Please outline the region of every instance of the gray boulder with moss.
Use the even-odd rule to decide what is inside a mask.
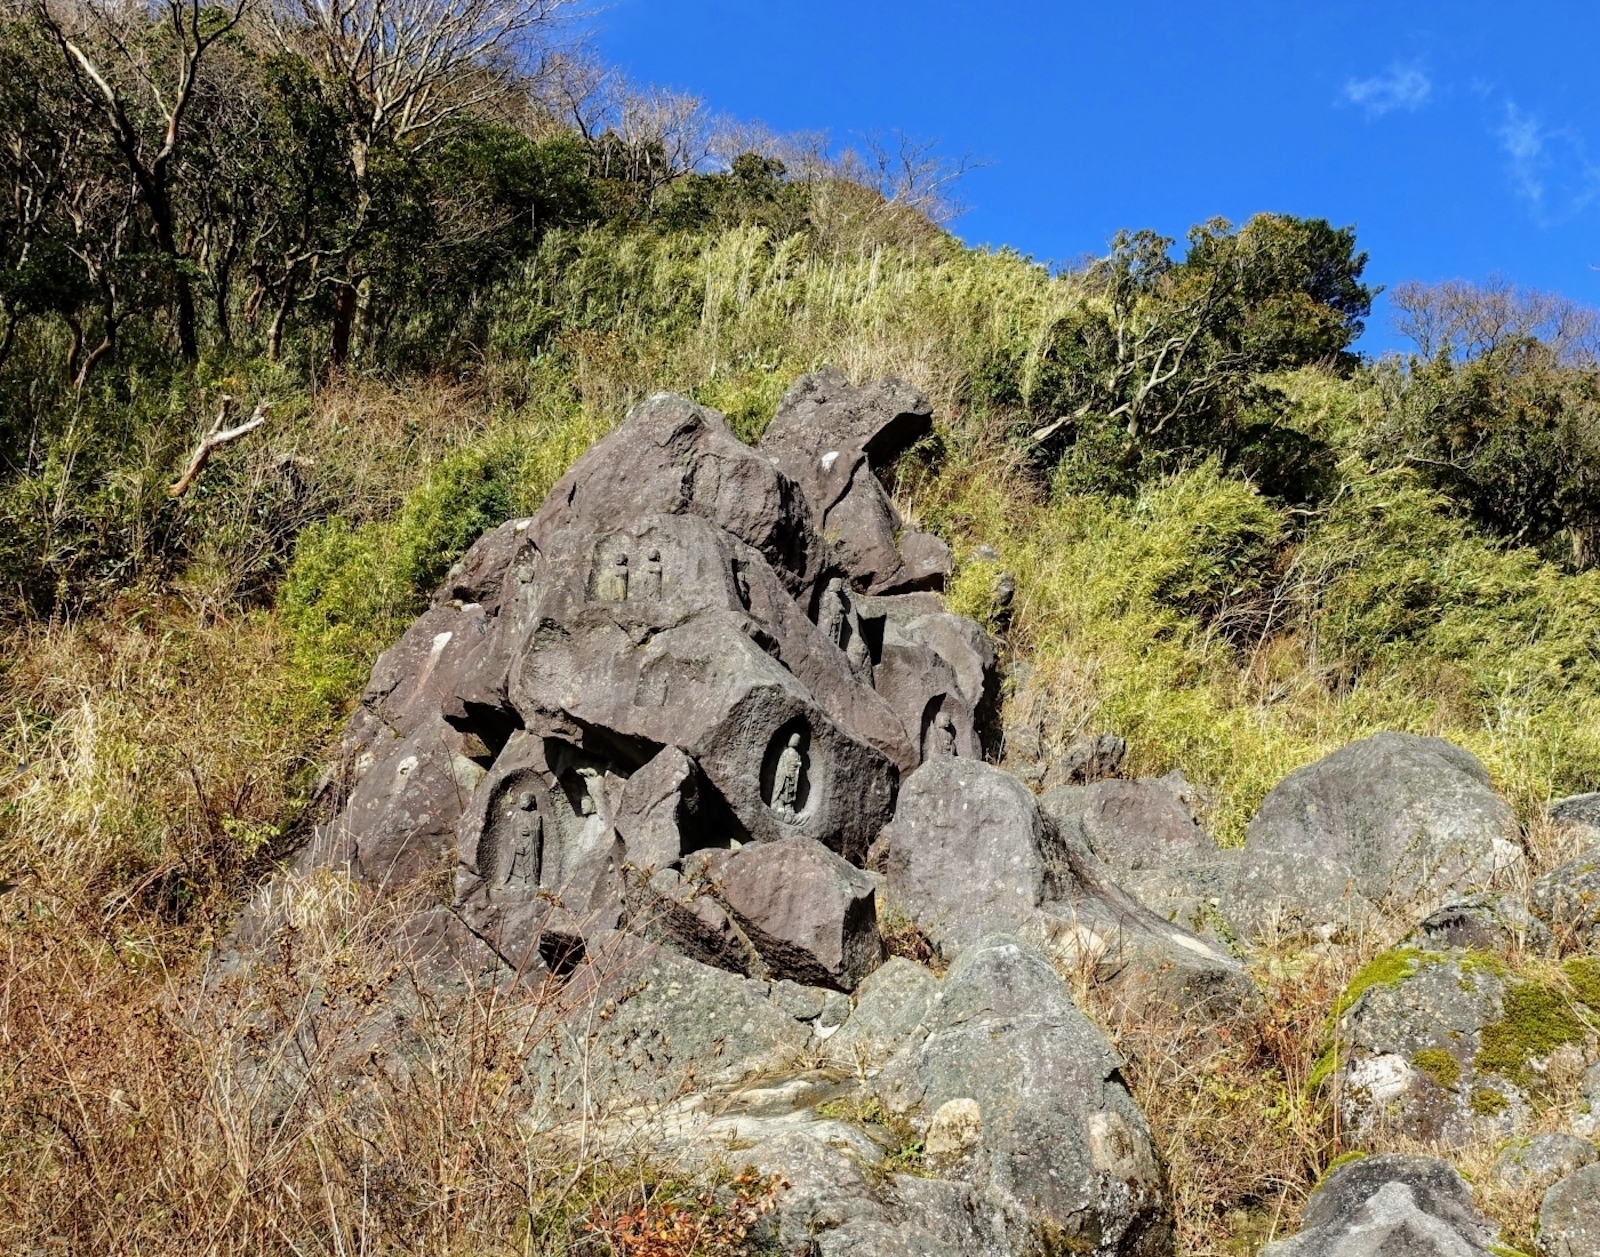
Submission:
[[[1529,900],[1532,911],[1557,939],[1569,946],[1600,948],[1600,846],[1596,846],[1577,858],[1537,879],[1531,888]]]
[[[1453,1147],[1481,1139],[1506,1138],[1521,1132],[1558,1091],[1561,1077],[1580,1074],[1592,1041],[1596,1009],[1585,1000],[1600,1000],[1600,990],[1590,991],[1585,981],[1591,960],[1569,960],[1555,975],[1535,971],[1519,976],[1498,959],[1481,953],[1443,953],[1404,948],[1381,954],[1354,979],[1338,1010],[1335,1029],[1324,1056],[1324,1068],[1337,1065],[1345,1119],[1360,1136],[1384,1130]]]
[[[1378,1155],[1349,1162],[1332,1170],[1311,1196],[1302,1215],[1300,1231],[1289,1239],[1265,1246],[1260,1257],[1412,1257],[1492,1257],[1499,1248],[1494,1230],[1476,1210],[1469,1187],[1449,1162],[1422,1156]]]

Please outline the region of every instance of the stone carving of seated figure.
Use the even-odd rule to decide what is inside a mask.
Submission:
[[[787,744],[779,755],[774,776],[771,806],[781,819],[791,821],[797,819],[796,805],[803,780],[805,765],[804,755],[800,749],[801,735],[797,732],[790,735]]]

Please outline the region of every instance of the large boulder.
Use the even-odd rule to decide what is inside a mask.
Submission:
[[[1109,1007],[1119,1015],[1147,1025],[1216,1025],[1230,1023],[1259,1009],[1259,994],[1245,966],[1224,947],[1155,915],[1110,879],[1103,867],[1073,851],[1069,856],[1074,876],[1072,897],[1043,903],[1022,929],[1023,936],[1072,971],[1093,979]]]
[[[1349,870],[1352,888],[1371,902],[1403,905],[1419,899],[1431,905],[1452,892],[1482,888],[1494,874],[1522,860],[1519,831],[1510,808],[1490,789],[1488,775],[1473,755],[1442,739],[1384,732],[1349,745],[1292,774],[1269,793],[1247,831],[1248,853],[1325,858]]]
[[[1057,838],[1027,787],[1011,775],[978,760],[946,757],[928,761],[904,782],[894,819],[873,849],[873,864],[885,872],[888,906],[950,955],[989,933],[1019,929],[1068,873]]]
[[[1469,1187],[1450,1163],[1429,1157],[1390,1154],[1365,1157],[1332,1170],[1308,1200],[1297,1235],[1263,1248],[1261,1257],[1464,1257],[1491,1257],[1499,1249],[1494,1231],[1476,1210]]]
[[[1122,890],[1082,842],[1081,828],[1060,828],[1016,777],[981,762],[948,758],[929,761],[906,781],[895,817],[873,849],[873,863],[885,873],[889,911],[919,931],[943,956],[954,957],[971,941],[995,930],[1020,931],[1030,943],[1101,983],[1124,1012],[1174,1022],[1187,1018],[1226,1019],[1253,1005],[1256,990],[1244,967],[1225,949],[1155,915]]]
[[[821,543],[812,525],[812,510],[798,484],[766,457],[737,440],[721,415],[680,396],[660,392],[632,411],[623,426],[584,454],[552,489],[536,519],[533,532],[541,541],[573,526],[609,529],[641,517],[697,516],[761,554],[792,592],[799,592],[819,569]]]
[[[814,1048],[814,1029],[771,997],[774,984],[712,968],[629,934],[603,933],[592,936],[558,996],[536,1010],[540,1019],[526,1038],[531,1048],[524,1071],[530,1095],[540,1094],[555,1110],[596,1115],[644,1102],[662,1103],[702,1088],[732,1086],[754,1077],[780,1074]]]
[[[1173,1240],[1171,1202],[1145,1120],[1120,1079],[1121,1062],[1095,1028],[1073,1004],[1064,981],[1049,962],[1012,935],[975,940],[952,967],[922,1024],[885,1067],[873,1085],[890,1111],[908,1115],[938,1154],[938,1170],[947,1177],[988,1187],[1012,1203],[1013,1212],[1028,1219],[1038,1251],[1141,1255],[1170,1254]]]
[[[1540,1210],[1538,1236],[1540,1246],[1547,1257],[1600,1257],[1600,1165],[1591,1165],[1563,1179],[1547,1191]]]

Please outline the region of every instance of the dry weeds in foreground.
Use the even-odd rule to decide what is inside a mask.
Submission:
[[[6,896],[4,980],[0,988],[0,1250],[19,1253],[262,1254],[625,1254],[629,1257],[709,1257],[741,1251],[747,1228],[770,1207],[771,1185],[743,1177],[715,1192],[662,1181],[644,1155],[601,1145],[591,1125],[550,1104],[521,1066],[565,1008],[551,987],[508,995],[487,990],[438,1001],[437,986],[389,947],[393,927],[419,903],[372,904],[344,880],[326,877],[296,885],[275,957],[245,978],[171,973],[99,940],[99,922],[57,913],[26,897]]]
[[[269,616],[207,617],[140,603],[121,619],[14,630],[0,641],[0,927],[0,1252],[174,1255],[449,1253],[703,1257],[734,1250],[727,1218],[758,1203],[760,1193],[735,1187],[713,1197],[663,1179],[644,1157],[588,1143],[527,1090],[520,1063],[561,1009],[549,990],[439,1002],[387,942],[417,901],[375,904],[335,877],[291,885],[278,957],[244,980],[204,970],[207,950],[220,942],[258,860],[271,853],[306,796],[329,731],[326,713],[296,698],[279,628]],[[404,1013],[404,1023],[370,1024],[378,1008]]]

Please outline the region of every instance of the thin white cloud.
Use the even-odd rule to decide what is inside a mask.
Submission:
[[[1582,135],[1567,128],[1548,128],[1535,115],[1508,101],[1504,121],[1494,132],[1508,161],[1507,169],[1515,192],[1528,206],[1536,222],[1548,227],[1571,218],[1600,200],[1600,168],[1590,159]]]
[[[1426,104],[1432,95],[1433,83],[1427,74],[1418,67],[1394,64],[1383,74],[1363,79],[1351,79],[1346,82],[1343,93],[1346,100],[1362,109],[1369,118],[1377,118],[1396,110],[1414,111]]]
[[[1518,194],[1538,208],[1543,206],[1545,189],[1540,167],[1545,163],[1545,136],[1538,120],[1517,107],[1515,103],[1508,103],[1505,121],[1497,132],[1503,150],[1510,159],[1510,172]]]

